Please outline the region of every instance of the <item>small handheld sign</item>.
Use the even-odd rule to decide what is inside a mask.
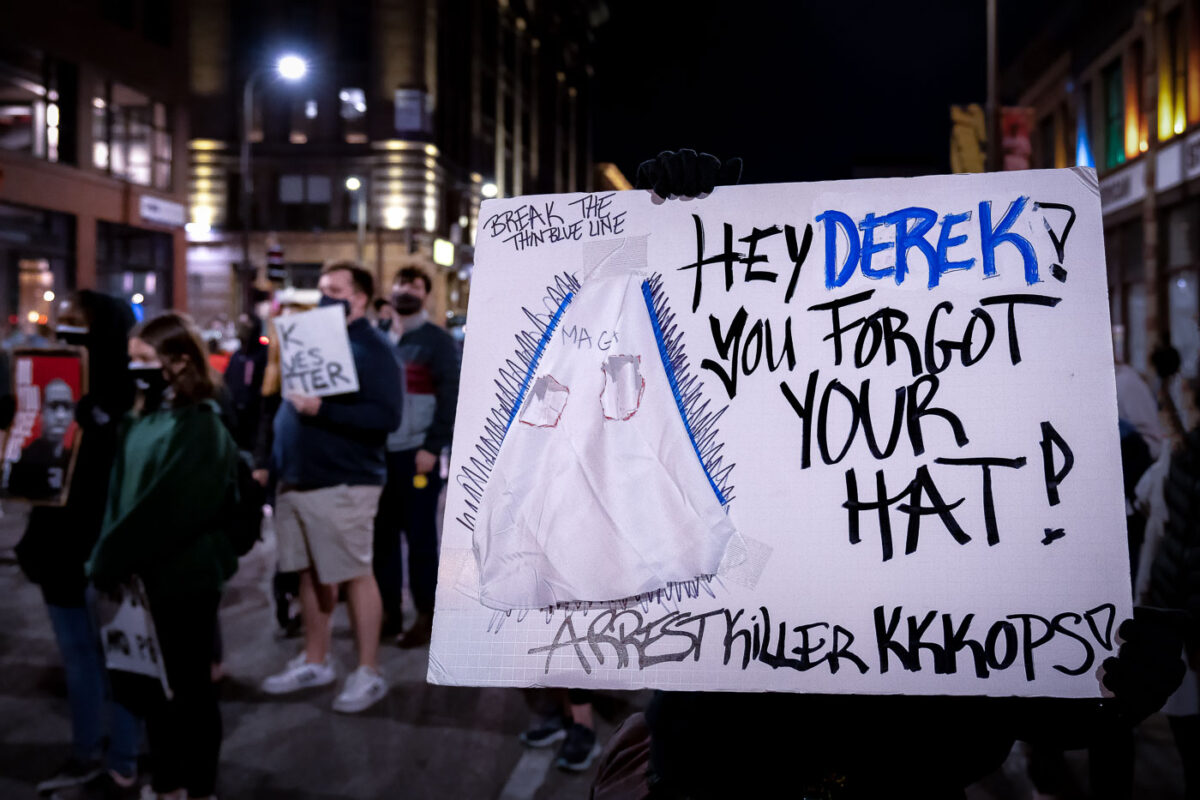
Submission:
[[[283,396],[302,395],[320,397],[350,393],[358,390],[359,386],[357,373],[347,334],[344,308],[336,305],[279,317],[273,322],[280,347],[280,360]]]

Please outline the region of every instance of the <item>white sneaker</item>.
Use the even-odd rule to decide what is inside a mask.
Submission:
[[[328,658],[321,664],[307,663],[302,656],[290,660],[283,671],[264,680],[261,685],[262,691],[272,695],[282,695],[305,689],[323,686],[333,683],[336,679],[336,673]]]
[[[366,666],[360,666],[349,675],[342,691],[333,701],[333,710],[344,713],[355,713],[363,711],[384,697],[388,689],[388,684],[378,671]]]

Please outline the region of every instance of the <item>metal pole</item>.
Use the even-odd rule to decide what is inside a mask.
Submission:
[[[240,158],[241,186],[242,257],[243,268],[248,271],[251,263],[250,248],[250,220],[253,185],[250,169],[251,154],[250,145],[250,134],[253,110],[253,83],[258,74],[256,70],[247,78],[243,88],[243,103],[241,149]]]
[[[357,228],[357,259],[358,263],[363,264],[365,260],[365,252],[366,218],[367,214],[365,185],[361,185],[357,192],[357,207],[358,211]]]
[[[998,171],[1002,167],[1001,144],[999,134],[999,110],[996,39],[996,0],[987,0],[987,167],[987,171]]]

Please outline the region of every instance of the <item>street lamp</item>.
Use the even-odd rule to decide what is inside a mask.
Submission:
[[[361,179],[356,176],[350,176],[345,181],[345,188],[353,194],[356,200],[357,230],[357,261],[362,264],[365,258],[365,228],[367,212],[366,207],[366,195]]]
[[[250,169],[251,152],[250,147],[250,133],[253,111],[253,93],[256,80],[270,70],[267,66],[260,66],[252,71],[246,79],[243,88],[243,110],[240,166],[242,179],[241,188],[242,248],[243,262],[248,270],[251,262],[250,249],[250,210],[253,193],[253,182]],[[274,70],[279,77],[290,82],[295,82],[304,78],[308,71],[307,62],[297,54],[283,54],[275,61]]]

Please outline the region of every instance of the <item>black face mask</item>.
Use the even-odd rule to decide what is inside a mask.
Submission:
[[[90,331],[86,328],[70,326],[59,326],[56,330],[56,339],[66,345],[80,347],[87,347],[90,343],[91,338]]]
[[[158,410],[162,405],[165,394],[169,384],[163,372],[163,368],[157,365],[139,366],[131,365],[128,370],[138,389],[143,395],[143,409],[146,413]]]
[[[392,305],[400,315],[408,316],[414,314],[420,311],[424,304],[423,299],[407,293],[397,292],[392,295]]]
[[[338,299],[322,294],[318,303],[318,307],[324,307],[342,305],[347,320],[351,314],[350,302],[346,299]]]

